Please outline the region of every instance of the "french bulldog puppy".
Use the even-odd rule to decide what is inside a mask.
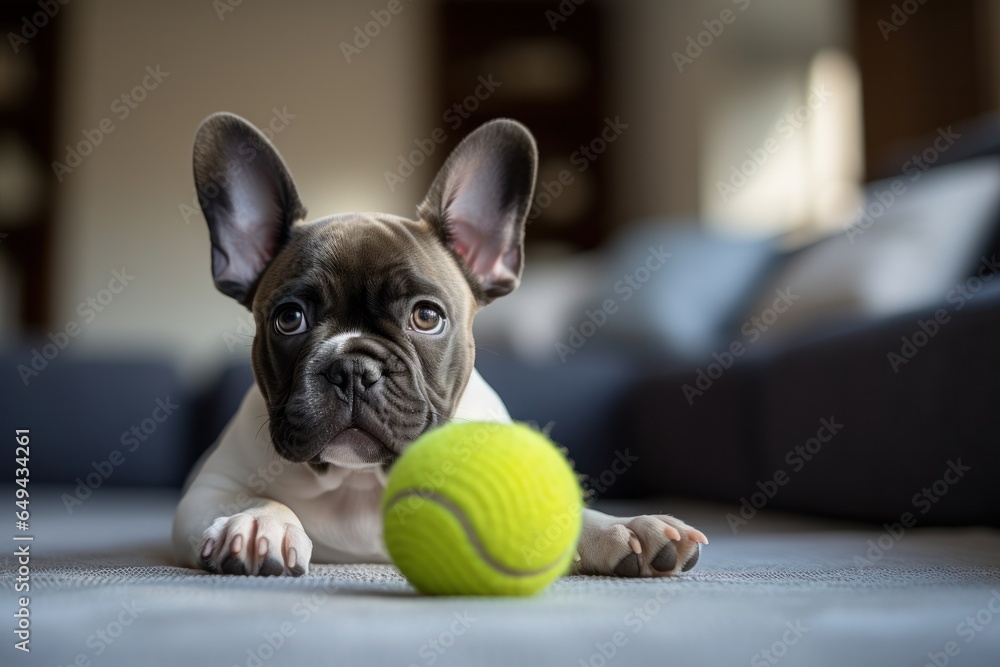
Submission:
[[[252,310],[256,324],[251,360],[256,382],[220,438],[193,473],[174,517],[173,540],[177,561],[213,572],[250,575],[304,575],[312,563],[389,562],[382,540],[379,503],[388,467],[422,433],[449,420],[511,421],[504,404],[474,369],[473,317],[480,308],[516,289],[522,272],[525,219],[534,191],[537,157],[535,141],[525,127],[511,120],[489,121],[463,140],[437,175],[414,220],[383,213],[344,213],[309,221],[289,172],[276,150],[258,130],[236,115],[222,113],[209,116],[198,129],[194,149],[194,174],[199,201],[209,227],[214,281],[218,289]],[[688,570],[697,562],[704,534],[669,515],[616,518],[587,508],[573,573],[635,577],[669,576]]]

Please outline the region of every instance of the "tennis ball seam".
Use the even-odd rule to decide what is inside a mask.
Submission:
[[[386,513],[396,503],[407,498],[415,496],[438,504],[452,514],[462,527],[467,539],[482,560],[489,566],[503,574],[513,577],[534,577],[545,573],[561,565],[564,561],[570,549],[575,550],[576,545],[575,541],[552,562],[546,566],[533,570],[517,570],[497,561],[486,549],[468,518],[461,508],[446,497],[431,491],[410,489],[401,491],[394,495],[385,505]]]

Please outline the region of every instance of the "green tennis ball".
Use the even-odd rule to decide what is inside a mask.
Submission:
[[[530,595],[538,592],[567,571],[575,556],[581,526],[582,490],[568,461],[545,435],[525,425],[478,422],[453,422],[426,433],[405,451],[390,472],[382,502],[385,542],[394,563],[418,590],[429,595]]]

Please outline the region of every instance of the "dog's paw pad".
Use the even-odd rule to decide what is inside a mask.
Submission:
[[[695,549],[693,553],[684,564],[681,571],[686,572],[692,569],[697,563],[700,557],[700,545],[696,541],[695,545]]]
[[[574,572],[581,574],[609,575],[623,577],[656,577],[671,576],[690,570],[697,563],[700,553],[700,543],[707,543],[705,536],[699,531],[668,515],[646,515],[630,518],[609,517],[601,515],[589,525],[585,524],[578,551],[580,557],[574,567]]]
[[[635,577],[639,576],[640,570],[640,566],[639,555],[635,553],[630,553],[622,559],[614,569],[614,575],[621,577]]]
[[[284,572],[284,566],[280,561],[272,557],[266,557],[258,573],[261,576],[281,576]]]
[[[230,553],[221,561],[220,568],[223,573],[237,575],[246,575],[248,574],[245,562],[241,559],[240,554]]]
[[[676,568],[677,558],[677,553],[676,549],[672,543],[667,543],[658,552],[651,562],[652,568],[659,572],[671,572]]]

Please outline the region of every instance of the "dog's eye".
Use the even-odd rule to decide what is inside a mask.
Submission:
[[[278,311],[274,319],[274,327],[277,333],[289,336],[304,333],[307,329],[307,324],[305,316],[301,308],[297,306],[287,306]]]
[[[413,329],[422,333],[431,334],[437,334],[444,330],[445,322],[445,318],[438,308],[430,304],[422,303],[416,306],[413,310],[410,317],[410,325]]]

